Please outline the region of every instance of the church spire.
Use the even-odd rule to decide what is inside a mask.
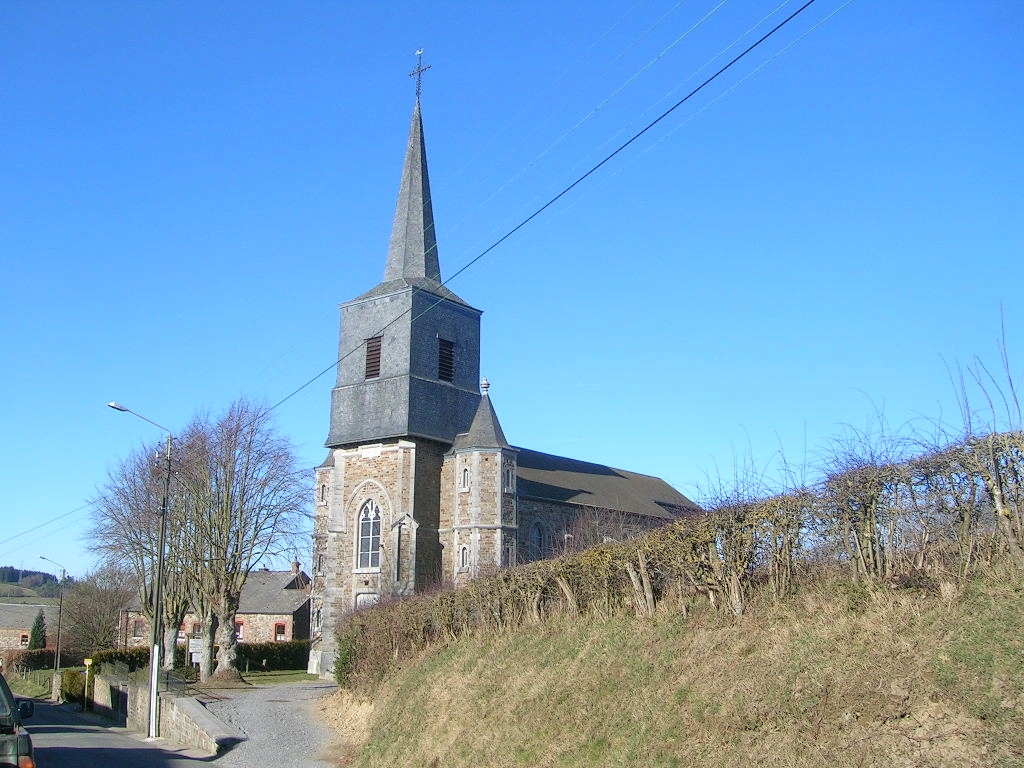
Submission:
[[[385,273],[384,282],[402,279],[413,281],[425,279],[440,282],[440,273],[435,234],[425,147],[420,110],[421,75],[427,68],[422,65],[422,48],[417,53],[419,60],[418,67],[410,74],[416,77],[416,99],[412,117]]]

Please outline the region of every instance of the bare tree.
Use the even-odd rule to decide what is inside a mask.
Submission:
[[[875,421],[863,430],[848,426],[834,438],[824,455],[822,498],[818,508],[818,531],[837,544],[849,566],[852,580],[858,583],[862,579],[883,579],[892,575],[901,524],[904,463],[907,440],[889,428],[883,414],[876,412]]]
[[[92,528],[89,535],[94,547],[108,567],[119,569],[137,591],[143,615],[152,623],[154,615],[155,576],[158,559],[158,533],[162,500],[166,487],[166,464],[159,456],[160,451],[158,445],[150,445],[134,451],[108,471],[108,478],[93,500]],[[177,629],[187,609],[187,603],[183,601],[175,580],[165,580],[171,587],[162,590],[162,625],[159,629],[163,666],[169,669],[173,664],[173,652]],[[168,531],[180,530],[185,524],[173,481],[168,508]],[[178,557],[182,550],[174,546],[166,547],[165,573],[175,573],[179,568]]]
[[[1000,371],[996,375],[977,357],[964,369],[960,369],[957,383],[962,422],[962,456],[967,469],[978,477],[993,507],[996,526],[1011,560],[1018,569],[1024,569],[1024,415],[1008,357],[1004,331],[999,343]],[[972,393],[980,398],[984,406],[977,409],[972,405]]]
[[[64,641],[67,647],[77,650],[87,655],[96,651],[115,648],[117,643],[117,628],[121,613],[129,604],[135,592],[132,578],[122,568],[107,565],[75,582],[66,595],[64,601]]]
[[[555,542],[562,554],[574,553],[600,544],[630,540],[666,523],[664,520],[652,520],[620,510],[595,507],[582,507],[571,520],[566,531],[562,536],[562,542]]]
[[[251,569],[264,557],[294,551],[298,540],[308,539],[308,479],[298,468],[291,443],[274,428],[268,409],[241,399],[216,418],[198,416],[183,433],[182,442],[187,460],[181,466],[181,490],[190,513],[191,547],[194,557],[193,603],[216,624],[206,635],[217,640],[215,677],[237,677],[235,620],[241,591]]]
[[[167,520],[161,637],[166,667],[172,664],[175,639],[184,616],[190,609],[202,618],[207,651],[203,672],[208,675],[214,640],[219,645],[216,674],[235,675],[235,618],[242,588],[250,570],[264,557],[294,551],[298,542],[308,540],[308,484],[304,472],[297,469],[291,442],[277,432],[267,409],[240,399],[219,416],[199,415],[179,434],[174,458],[172,491]],[[139,586],[144,615],[152,619],[160,502],[164,480],[160,462],[152,462],[152,450],[136,451],[112,470],[95,503],[92,539],[106,560],[126,568]]]
[[[794,572],[802,544],[801,537],[811,516],[816,501],[808,489],[799,489],[792,492],[769,497],[755,503],[754,517],[757,524],[756,538],[760,541],[761,555],[768,572],[768,581],[774,598],[778,599],[788,595],[794,587]]]

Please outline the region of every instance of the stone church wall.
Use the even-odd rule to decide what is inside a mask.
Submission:
[[[610,540],[618,541],[634,537],[643,532],[666,525],[666,520],[635,515],[618,510],[519,497],[518,503],[518,564],[575,551]]]
[[[415,586],[417,591],[428,589],[440,583],[442,576],[442,545],[438,533],[441,515],[441,471],[445,447],[438,443],[421,441],[417,444],[415,484],[415,519],[417,523],[415,554]]]
[[[444,446],[433,441],[399,441],[335,450],[333,466],[319,469],[317,519],[314,528],[314,568],[313,599],[311,603],[314,647],[320,648],[322,662],[331,663],[336,643],[332,629],[342,617],[361,605],[373,603],[381,597],[424,589],[440,582],[442,551],[438,533],[440,518],[440,480]],[[357,562],[359,527],[358,516],[365,501],[372,499],[381,510],[379,567],[359,568]]]
[[[445,586],[462,586],[470,580],[503,568],[506,539],[514,538],[514,499],[504,491],[502,483],[503,453],[500,449],[460,450],[446,457],[442,472],[442,520],[441,537],[444,544],[443,570]],[[466,472],[469,478],[468,485],[464,479]]]

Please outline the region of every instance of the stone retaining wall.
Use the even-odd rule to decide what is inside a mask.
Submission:
[[[238,730],[220,720],[195,699],[163,693],[159,701],[160,736],[169,741],[217,754],[245,738]],[[104,665],[103,674],[96,675],[93,703],[95,711],[119,722],[131,730],[143,733],[148,732],[149,698],[148,667],[128,674],[126,667]]]
[[[162,694],[160,704],[160,736],[180,744],[197,748],[213,754],[217,754],[246,739],[241,732],[222,721],[210,712],[196,699],[189,697],[173,697]]]

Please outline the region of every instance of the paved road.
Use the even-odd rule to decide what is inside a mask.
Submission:
[[[330,732],[320,721],[315,710],[316,700],[337,688],[334,684],[317,681],[309,681],[251,688],[217,691],[225,699],[207,703],[208,710],[224,721],[241,730],[247,738],[215,761],[216,766],[224,768],[249,768],[274,765],[286,765],[290,768],[322,768],[331,764],[320,759],[322,750],[329,742]]]
[[[211,761],[210,757],[200,751],[181,748],[160,740],[149,742],[142,736],[123,728],[106,725],[102,719],[90,714],[82,716],[69,705],[58,706],[37,701],[34,716],[25,723],[33,739],[37,764],[42,768],[198,768],[198,763]]]

